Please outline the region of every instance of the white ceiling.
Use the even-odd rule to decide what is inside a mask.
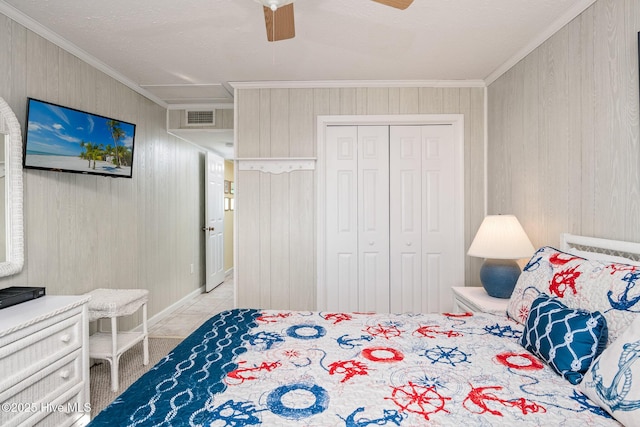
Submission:
[[[452,80],[491,81],[596,0],[417,0],[407,9],[402,11],[368,0],[296,0],[294,5],[296,29],[295,39],[271,43],[267,41],[262,6],[254,0],[0,0],[0,11],[95,65],[161,104],[233,104],[233,90],[229,82],[271,81]]]

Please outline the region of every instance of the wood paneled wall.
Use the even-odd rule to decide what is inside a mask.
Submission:
[[[567,231],[573,233],[607,238],[640,241],[640,175],[638,59],[638,31],[640,27],[640,0],[599,0],[497,80],[488,88],[488,199],[489,213],[512,213],[517,215],[535,246],[558,245],[560,232]]]
[[[27,97],[34,97],[137,124],[132,179],[119,179],[64,173],[28,170],[24,174],[24,192],[26,261],[23,271],[17,275],[0,279],[0,287],[15,285],[46,286],[47,294],[80,294],[95,288],[144,288],[150,290],[149,316],[157,313],[199,288],[204,282],[204,238],[200,230],[204,205],[203,197],[204,159],[202,151],[166,133],[166,110],[8,18],[0,13],[0,95],[10,104],[25,131]],[[196,264],[195,274],[190,273],[190,263]]]
[[[341,88],[241,89],[236,90],[237,126],[236,133],[237,139],[236,154],[238,158],[287,157],[316,157],[316,121],[318,115],[370,115],[462,113],[465,117],[465,240],[467,248],[484,216],[484,88]],[[271,175],[255,171],[237,171],[236,196],[237,210],[237,258],[235,268],[239,306],[281,309],[311,310],[316,308],[316,188],[315,171],[297,171],[286,174]],[[467,257],[465,268],[467,284],[479,284],[478,274],[481,261]]]

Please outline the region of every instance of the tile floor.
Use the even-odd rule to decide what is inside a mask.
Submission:
[[[231,275],[226,277],[224,282],[209,293],[203,293],[186,302],[164,319],[152,326],[149,330],[149,337],[176,337],[183,338],[187,336],[201,325],[205,321],[213,315],[222,311],[234,308],[233,281],[233,276]]]

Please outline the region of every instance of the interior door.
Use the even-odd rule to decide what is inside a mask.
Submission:
[[[224,159],[221,157],[211,152],[206,152],[206,159],[207,171],[205,176],[206,182],[205,189],[205,225],[203,228],[206,238],[206,264],[205,269],[206,277],[205,286],[207,293],[224,281],[224,242],[223,238],[224,232]]]
[[[358,304],[356,310],[365,311],[388,312],[389,308],[389,135],[388,126],[358,126],[358,257],[359,261],[358,266]]]
[[[330,309],[342,311],[368,311],[389,312],[389,139],[388,126],[332,126],[327,128],[326,141],[327,174],[326,178],[327,246],[326,270],[327,278],[327,300],[331,302]]]
[[[426,125],[422,126],[391,126],[390,131],[390,178],[391,188],[390,217],[391,275],[392,279],[391,298],[391,312],[438,312],[452,310],[452,288],[464,282],[464,254],[458,247],[456,227],[462,227],[456,220],[457,199],[462,197],[456,190],[457,174],[455,163],[456,159],[453,127],[449,125]]]
[[[357,126],[332,126],[327,128],[326,139],[326,207],[327,217],[326,264],[326,276],[328,309],[340,311],[357,311],[358,299],[358,217],[357,160],[358,130]]]

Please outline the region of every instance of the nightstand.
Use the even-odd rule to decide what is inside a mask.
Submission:
[[[98,323],[98,331],[89,337],[89,358],[107,360],[111,366],[111,391],[116,392],[119,388],[119,359],[123,353],[139,342],[143,341],[143,365],[147,365],[149,361],[147,315],[148,289],[104,289],[100,288],[87,293],[92,297],[88,305],[89,322],[109,318],[111,322],[111,332],[102,332]],[[118,332],[117,325],[117,317],[127,316],[136,312],[142,307],[142,332]]]
[[[453,287],[452,290],[454,294],[454,309],[458,312],[482,312],[505,315],[509,301],[509,299],[495,298],[488,295],[483,287]]]

